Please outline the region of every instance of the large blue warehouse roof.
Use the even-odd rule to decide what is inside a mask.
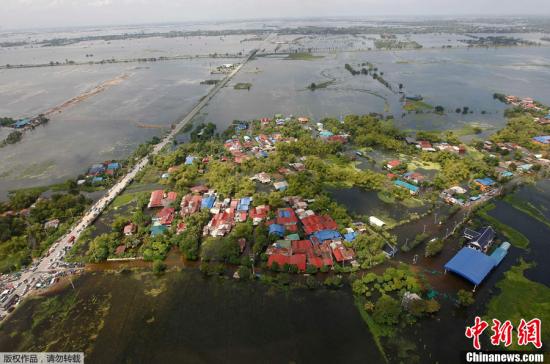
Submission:
[[[470,248],[464,247],[449,261],[445,264],[444,268],[466,279],[475,285],[479,285],[491,271],[495,264],[495,260],[481,252]]]

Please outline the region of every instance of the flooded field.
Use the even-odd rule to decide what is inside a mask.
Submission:
[[[112,159],[123,159],[142,143],[169,130],[171,124],[186,114],[203,95],[207,93],[211,86],[201,85],[202,80],[213,78],[210,72],[212,61],[205,59],[190,60],[148,64],[143,66],[129,65],[88,66],[63,67],[41,70],[37,69],[7,70],[0,71],[0,79],[7,76],[15,86],[17,77],[22,77],[23,82],[15,87],[20,91],[11,91],[3,84],[0,99],[7,99],[6,103],[0,103],[4,115],[19,117],[36,114],[56,106],[105,80],[124,74],[129,78],[107,88],[101,92],[49,116],[51,120],[47,125],[26,133],[20,143],[2,148],[0,155],[0,198],[4,198],[7,191],[16,188],[44,185],[64,181],[86,171],[91,164]],[[227,62],[232,60],[218,59],[215,64]],[[47,80],[50,73],[57,83]],[[8,113],[7,108],[15,111]],[[33,80],[35,75],[41,76]]]
[[[89,363],[149,363],[170,361],[192,363],[217,362],[235,363],[246,362],[338,362],[343,356],[348,363],[381,362],[381,357],[368,330],[355,307],[351,293],[346,290],[333,291],[321,290],[317,291],[297,290],[283,291],[258,284],[250,284],[229,280],[205,279],[197,272],[172,272],[159,279],[150,274],[130,273],[115,274],[103,273],[88,274],[75,281],[75,291],[69,286],[56,296],[27,301],[0,330],[0,350],[60,351],[69,350],[85,350]]]

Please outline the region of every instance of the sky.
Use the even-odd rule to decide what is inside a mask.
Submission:
[[[0,29],[32,28],[101,25],[133,24],[215,20],[232,20],[264,18],[355,16],[354,17],[383,15],[388,16],[426,15],[550,15],[550,0],[365,0],[0,0]]]

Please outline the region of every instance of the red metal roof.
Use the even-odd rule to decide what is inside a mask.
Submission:
[[[314,233],[318,231],[327,230],[337,230],[338,226],[334,220],[330,216],[326,215],[321,216],[317,215],[312,215],[305,217],[301,220],[304,226],[304,231],[309,235]]]
[[[270,269],[273,263],[273,262],[277,262],[280,267],[284,266],[284,265],[289,263],[290,259],[288,256],[277,253],[269,256],[267,264]]]
[[[161,207],[162,205],[162,200],[164,195],[164,191],[162,190],[156,190],[151,193],[149,205],[150,208],[157,207]]]
[[[305,271],[306,267],[306,255],[304,254],[295,254],[290,257],[289,264],[294,265],[296,265],[301,272]]]

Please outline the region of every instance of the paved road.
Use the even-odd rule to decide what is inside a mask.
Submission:
[[[20,277],[11,283],[17,288],[10,295],[5,302],[12,302],[16,294],[21,299],[32,290],[37,281],[49,274],[48,272],[55,268],[56,264],[61,262],[66,252],[72,246],[72,241],[77,240],[84,229],[90,226],[103,211],[134,179],[139,172],[144,169],[151,159],[156,155],[167,145],[172,142],[173,138],[178,134],[187,123],[191,121],[210,100],[237,74],[252,57],[256,54],[257,50],[253,50],[243,62],[238,66],[220,82],[177,124],[175,128],[158,143],[154,147],[151,153],[143,158],[99,200],[88,210],[78,223],[75,224],[69,232],[52,245],[47,255],[41,259],[35,269],[23,271]],[[6,312],[3,306],[0,310],[0,317],[5,316]]]

